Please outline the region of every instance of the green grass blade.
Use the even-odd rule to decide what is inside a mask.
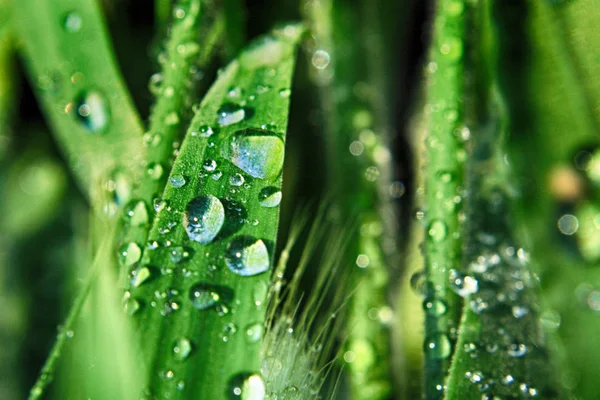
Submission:
[[[86,188],[91,188],[90,183],[97,183],[100,177],[118,167],[130,172],[145,156],[142,143],[143,128],[117,67],[99,6],[95,0],[61,0],[40,2],[33,0],[26,0],[14,3],[15,26],[20,40],[30,79],[47,117],[80,183]]]
[[[460,270],[461,254],[461,224],[459,218],[461,195],[460,189],[463,183],[464,159],[464,146],[459,136],[465,125],[463,102],[465,95],[465,58],[467,37],[466,24],[472,5],[450,0],[442,0],[437,3],[434,20],[432,47],[430,51],[430,60],[427,66],[427,106],[430,136],[426,139],[427,149],[427,168],[425,180],[425,210],[427,222],[425,247],[426,255],[425,269],[427,282],[426,301],[444,303],[447,309],[446,313],[427,313],[425,325],[425,395],[427,399],[441,398],[445,376],[450,364],[452,332],[456,332],[461,306],[460,297],[450,288],[449,273],[451,269]]]
[[[16,71],[14,63],[14,37],[11,24],[11,7],[9,1],[0,1],[0,104],[0,160],[3,160],[8,150],[10,135],[12,124],[16,110],[16,102],[18,90],[15,84],[16,80]]]
[[[543,320],[549,321],[547,333],[553,356],[560,369],[560,384],[579,398],[593,398],[597,396],[600,350],[591,340],[600,328],[594,301],[600,277],[599,261],[586,261],[577,241],[559,231],[557,222],[565,213],[579,216],[579,235],[592,220],[579,214],[578,209],[587,203],[597,206],[599,200],[589,176],[589,167],[578,162],[584,148],[597,146],[600,120],[600,88],[598,84],[598,54],[591,50],[600,40],[594,21],[598,20],[598,10],[593,1],[550,2],[532,0],[508,6],[503,2],[495,2],[495,12],[502,34],[501,58],[508,61],[500,71],[512,118],[510,144],[517,170],[521,171],[522,198],[518,222],[521,235],[531,248],[531,258],[539,268]],[[536,162],[532,163],[527,154],[536,154]],[[592,229],[592,238],[598,230]]]
[[[289,25],[271,37],[262,38],[251,45],[221,73],[203,101],[191,124],[171,174],[150,233],[149,241],[140,264],[133,265],[130,289],[127,293],[127,303],[137,322],[141,336],[139,343],[151,373],[147,378],[150,393],[156,396],[192,397],[200,393],[206,398],[223,399],[233,395],[237,379],[260,371],[259,353],[261,341],[249,342],[244,332],[249,324],[263,324],[265,316],[264,303],[277,231],[282,167],[295,48],[302,30],[299,26]]]
[[[389,6],[385,1],[352,3],[343,1],[317,1],[306,3],[305,7],[315,35],[310,54],[311,72],[319,89],[327,143],[328,183],[331,188],[340,226],[353,232],[344,262],[345,268],[343,274],[350,274],[357,288],[349,302],[347,324],[347,369],[354,399],[384,399],[390,397],[391,387],[390,333],[386,313],[391,311],[386,297],[389,283],[389,267],[397,251],[396,219],[390,194],[392,158],[388,142],[390,132],[388,86],[393,86],[394,80],[384,78],[391,76],[385,52],[386,36],[377,12]],[[392,13],[402,8],[404,2],[396,2]],[[373,318],[373,310],[378,310],[377,316]]]
[[[245,45],[246,41],[246,32],[247,16],[244,2],[240,0],[223,0],[223,9],[225,20],[226,29],[225,52],[228,59],[233,59]]]

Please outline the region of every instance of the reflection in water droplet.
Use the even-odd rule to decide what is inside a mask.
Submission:
[[[228,268],[233,272],[239,275],[246,276],[253,276],[265,272],[269,269],[270,265],[269,253],[265,244],[262,240],[249,237],[239,237],[228,244],[225,258]]]
[[[217,112],[217,118],[219,125],[224,126],[228,126],[242,121],[245,117],[246,113],[244,108],[238,105],[231,103],[226,103],[221,106]]]
[[[108,126],[110,116],[109,113],[108,102],[104,96],[99,92],[94,90],[82,92],[76,99],[75,104],[76,118],[86,129],[92,133],[96,133],[103,132]]]
[[[221,151],[222,155],[234,164],[252,177],[261,179],[277,177],[280,173],[283,166],[284,154],[284,143],[282,139],[273,132],[259,129],[245,129],[235,133],[230,137],[229,142]]]
[[[282,198],[282,192],[278,188],[274,187],[266,187],[260,191],[259,196],[260,205],[264,207],[271,208],[279,206]]]
[[[208,244],[217,236],[223,225],[225,217],[224,207],[219,199],[211,195],[206,195],[194,199],[188,203],[183,219],[183,223],[189,238],[203,244]]]
[[[229,394],[229,399],[250,400],[265,400],[266,391],[264,382],[261,376],[257,374],[240,374],[233,378],[230,383]]]

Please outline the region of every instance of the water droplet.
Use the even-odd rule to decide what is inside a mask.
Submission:
[[[216,181],[217,181],[221,178],[223,174],[222,171],[219,171],[215,172],[215,173],[211,175],[211,178]]]
[[[171,260],[175,263],[179,263],[184,262],[190,259],[192,254],[192,250],[182,246],[175,246],[170,249],[170,256]]]
[[[291,94],[291,90],[286,88],[287,89],[281,89],[279,92],[280,97],[285,98],[289,98]]]
[[[175,112],[174,111],[170,113],[165,117],[165,124],[169,126],[177,125],[180,122],[179,115]],[[164,90],[166,94],[168,88]]]
[[[257,129],[244,129],[237,132],[231,136],[228,144],[221,151],[223,156],[232,162],[232,163],[252,177],[261,179],[278,177],[282,169],[284,157],[284,143],[282,139],[274,133],[270,131]]]
[[[151,179],[156,180],[160,179],[162,176],[164,171],[162,165],[159,163],[151,162],[153,163],[148,164],[147,168],[147,172]]]
[[[558,228],[561,233],[565,235],[572,235],[578,231],[579,225],[579,221],[577,217],[573,215],[569,214],[564,214],[566,215],[562,215],[558,221]]]
[[[161,91],[163,81],[163,77],[161,73],[155,73],[150,77],[148,85],[148,88],[151,93],[155,95],[159,94]]]
[[[110,116],[109,112],[108,103],[104,95],[97,91],[92,90],[82,92],[77,98],[75,102],[76,112],[76,118],[86,129],[92,133],[99,133],[105,131],[108,126]]]
[[[145,202],[140,200],[134,200],[128,205],[126,214],[129,219],[129,223],[133,226],[142,226],[147,224],[149,220],[148,211],[147,207]]]
[[[507,352],[510,357],[512,357],[516,358],[521,357],[525,355],[527,351],[527,347],[525,344],[519,343],[521,344],[513,343],[508,348]]]
[[[163,199],[159,198],[155,198],[153,201],[153,207],[156,213],[157,213],[164,209],[167,205],[167,201]]]
[[[271,208],[279,206],[282,198],[282,192],[278,188],[274,187],[267,187],[260,190],[259,197],[260,205],[264,207]]]
[[[180,188],[184,186],[186,182],[186,181],[183,175],[177,174],[173,175],[169,178],[169,180],[170,184],[175,187],[178,188]]]
[[[130,282],[133,287],[138,287],[142,285],[142,284],[150,279],[152,275],[151,267],[145,266],[140,265],[132,270],[130,274]]]
[[[182,361],[188,358],[193,349],[192,344],[190,340],[184,337],[177,339],[173,347],[173,351],[175,359]]]
[[[264,382],[261,376],[257,374],[240,374],[233,378],[230,383],[229,394],[229,399],[252,400],[265,400],[266,391]]]
[[[119,251],[119,260],[122,266],[129,267],[133,265],[138,262],[141,258],[142,253],[140,248],[140,246],[133,242],[122,245]]]
[[[429,238],[434,242],[440,242],[444,240],[447,236],[448,232],[447,225],[441,220],[435,219],[429,224],[428,234]]]
[[[224,305],[224,303],[228,303],[232,298],[233,294],[230,289],[225,287],[206,283],[198,283],[191,288],[190,293],[190,297],[193,307],[199,310],[204,310],[212,308],[215,308],[220,305]]]
[[[320,49],[316,51],[315,52],[312,57],[312,63],[314,67],[320,70],[324,69],[330,64],[331,58],[330,60],[330,55],[327,51]]]
[[[468,275],[464,275],[452,268],[449,272],[449,279],[452,290],[460,296],[463,297],[476,293],[478,290],[478,281],[474,278]]]
[[[211,172],[215,170],[217,166],[217,164],[215,160],[209,158],[205,160],[203,164],[203,168],[207,171]]]
[[[245,338],[248,343],[255,343],[259,342],[262,338],[264,333],[264,327],[262,323],[258,322],[257,323],[249,324],[245,329]]]
[[[425,297],[427,293],[426,279],[426,275],[424,270],[418,270],[411,275],[410,282],[411,288],[420,296]]]
[[[228,126],[237,123],[241,122],[245,118],[246,114],[245,109],[238,105],[231,103],[226,103],[221,106],[217,112],[217,118],[219,125],[224,126]]]
[[[223,205],[219,199],[211,195],[206,195],[194,199],[188,203],[183,219],[183,223],[189,238],[203,244],[208,244],[215,238],[223,226],[225,214]]]
[[[123,301],[123,308],[126,313],[131,316],[138,312],[141,308],[141,304],[137,299],[130,297],[130,293],[126,291],[126,295]]]
[[[225,260],[228,267],[231,271],[239,275],[246,276],[253,276],[267,271],[270,266],[270,260],[268,251],[266,245],[262,240],[249,237],[239,237],[228,244],[226,256]]]
[[[552,330],[553,331],[559,328],[561,324],[561,316],[556,311],[548,310],[543,312],[541,316],[541,320],[542,326],[548,330]]]
[[[214,129],[209,126],[205,125],[204,125],[199,128],[199,133],[201,137],[208,137],[212,136],[215,132]]]
[[[431,336],[425,340],[425,350],[427,358],[436,359],[445,359],[449,357],[451,352],[451,343],[447,335],[443,333],[436,333]]]
[[[82,26],[82,19],[80,15],[76,12],[72,11],[73,12],[68,12],[64,18],[63,22],[63,26],[66,31],[71,33],[75,33],[80,31]]]
[[[423,308],[427,314],[436,316],[440,316],[445,314],[447,310],[447,307],[444,301],[439,299],[426,299],[423,304]]]
[[[229,180],[231,185],[236,186],[238,187],[243,185],[244,183],[244,179],[242,175],[238,173],[237,173],[233,175],[232,175]]]
[[[365,254],[359,254],[357,257],[356,261],[356,265],[360,268],[366,268],[368,267],[370,262],[369,257]]]

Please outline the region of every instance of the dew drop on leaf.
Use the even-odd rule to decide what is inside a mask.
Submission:
[[[151,162],[153,163],[148,164],[147,168],[147,172],[151,179],[156,180],[160,179],[162,176],[164,171],[162,165],[159,163]]]
[[[190,291],[190,297],[193,307],[199,310],[204,310],[216,307],[231,300],[232,294],[231,290],[225,287],[202,282],[193,286]]]
[[[232,186],[234,186],[238,187],[243,185],[244,183],[244,179],[242,175],[238,173],[235,174],[231,176],[229,181]]]
[[[267,130],[253,129],[245,129],[235,132],[229,139],[228,143],[223,147],[221,152],[222,156],[231,161],[232,163],[252,177],[261,179],[277,177],[280,173],[283,166],[284,154],[284,142],[279,136],[272,132]]]
[[[63,27],[67,32],[71,33],[75,33],[80,31],[82,26],[82,19],[80,15],[75,11],[71,11],[66,14],[63,20]]]
[[[223,225],[225,217],[224,207],[219,199],[211,195],[206,195],[194,199],[189,202],[186,208],[183,218],[183,223],[189,238],[203,244],[208,244],[217,236]]]
[[[278,188],[274,187],[266,187],[260,191],[259,196],[260,205],[264,207],[271,208],[279,206],[282,198],[282,192]]]
[[[473,277],[468,275],[464,275],[456,270],[452,268],[449,272],[449,276],[450,286],[455,293],[462,297],[466,297],[477,292],[478,290],[478,281]]]
[[[242,400],[265,400],[266,390],[264,382],[262,378],[259,374],[241,374],[234,377],[230,382],[228,392],[229,399]]]
[[[193,349],[191,341],[188,338],[182,337],[177,339],[173,347],[174,357],[178,360],[182,361],[188,358]]]
[[[176,188],[180,188],[184,186],[186,182],[185,178],[184,176],[179,174],[174,174],[176,175],[172,175],[169,179],[170,184],[174,187]]]
[[[261,239],[256,239],[249,237],[238,237],[228,244],[225,258],[228,268],[233,272],[239,275],[246,276],[253,276],[265,272],[269,269],[270,265],[269,253],[265,244]]]
[[[105,131],[108,126],[110,117],[108,102],[104,95],[95,90],[82,92],[77,98],[75,102],[75,112],[77,120],[83,125],[85,129],[92,133],[99,133]]]
[[[436,219],[431,222],[428,229],[428,235],[430,239],[434,242],[440,242],[444,240],[447,236],[448,230],[447,225],[441,220]]]
[[[425,352],[427,357],[433,359],[445,359],[449,357],[451,352],[451,343],[447,335],[443,333],[436,333],[425,339]]]
[[[139,246],[134,242],[123,244],[119,250],[119,260],[121,265],[125,267],[129,267],[133,265],[138,262],[141,258],[142,251]]]
[[[138,287],[142,285],[142,284],[150,279],[152,275],[152,271],[150,267],[140,265],[132,270],[130,274],[130,282],[133,287]]]
[[[250,344],[259,342],[262,338],[264,333],[264,327],[262,323],[258,322],[254,323],[248,325],[245,329],[245,336],[246,342]]]
[[[172,262],[177,263],[181,263],[186,261],[190,259],[192,254],[192,250],[182,246],[175,246],[170,249],[170,257]]]
[[[217,166],[217,164],[215,160],[208,158],[204,161],[203,166],[203,168],[207,171],[211,172],[215,170]]]
[[[145,202],[141,200],[133,200],[128,206],[126,214],[129,219],[129,223],[133,226],[140,226],[145,225],[149,222],[148,210]]]
[[[237,123],[241,122],[245,117],[246,113],[244,108],[238,105],[231,103],[226,103],[221,106],[217,112],[217,120],[220,126],[228,126]]]

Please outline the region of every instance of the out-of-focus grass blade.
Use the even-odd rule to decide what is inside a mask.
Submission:
[[[590,241],[599,234],[593,219],[578,213],[582,206],[599,204],[593,179],[594,164],[589,162],[590,156],[599,146],[598,129],[600,121],[599,55],[592,50],[600,41],[600,35],[595,25],[600,13],[595,1],[553,1],[532,0],[511,4],[496,0],[494,10],[501,32],[502,81],[512,117],[511,142],[516,167],[521,177],[522,196],[518,222],[527,245],[531,247],[531,256],[539,270],[541,282],[542,317],[559,371],[558,379],[563,386],[579,398],[597,397],[600,349],[592,343],[600,327],[598,316],[600,270],[598,261],[583,258],[585,250],[573,238],[583,235]]]
[[[14,2],[15,27],[22,46],[22,50],[29,72],[30,80],[53,129],[65,151],[71,167],[82,185],[89,190],[92,182],[97,183],[100,176],[120,167],[129,174],[144,159],[145,151],[142,141],[143,128],[117,67],[99,6],[95,0],[57,0],[40,2],[32,0]]]
[[[314,36],[310,54],[311,72],[319,89],[327,147],[326,160],[329,168],[328,185],[332,193],[340,227],[352,231],[342,274],[349,274],[357,287],[347,309],[347,370],[354,399],[387,399],[391,392],[391,371],[389,327],[391,311],[386,298],[389,281],[389,267],[397,258],[397,222],[392,203],[394,186],[391,181],[392,157],[389,142],[391,127],[389,114],[390,102],[388,87],[395,83],[389,70],[389,58],[385,50],[387,27],[378,14],[384,8],[391,14],[398,13],[405,7],[405,2],[355,2],[324,0],[305,2],[304,7],[311,23]]]
[[[260,374],[259,354],[261,338],[247,334],[248,327],[264,325],[265,303],[277,231],[285,137],[295,50],[303,29],[296,25],[287,25],[270,36],[257,40],[238,56],[219,76],[197,111],[173,168],[161,200],[156,204],[157,216],[154,221],[148,243],[126,244],[123,263],[131,270],[125,300],[126,309],[134,316],[139,328],[139,345],[150,371],[147,380],[148,390],[153,396],[176,398],[199,396],[212,399],[225,399],[236,396],[252,398],[265,390]],[[128,250],[145,247],[142,261]]]

